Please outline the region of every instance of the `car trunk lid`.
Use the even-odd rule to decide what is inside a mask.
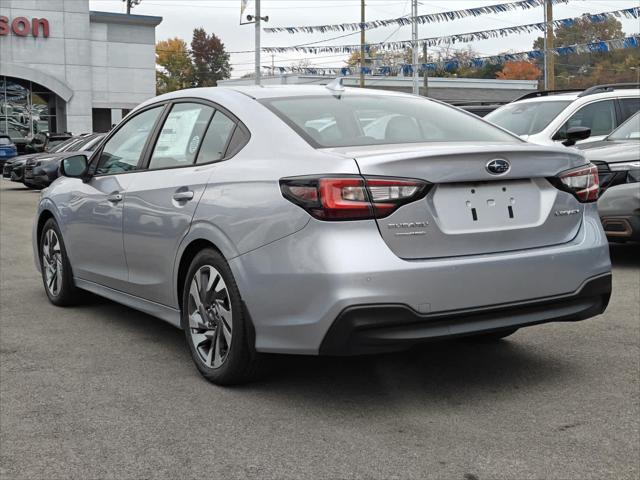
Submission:
[[[585,164],[584,157],[572,150],[521,144],[503,144],[481,145],[475,144],[416,144],[408,146],[344,147],[332,150],[355,159],[363,176],[386,176],[421,179],[433,185],[426,197],[401,207],[389,216],[377,219],[379,230],[388,247],[403,259],[419,259],[503,252],[565,243],[574,238],[581,226],[583,205],[570,194],[554,187],[547,179],[561,172]],[[495,160],[509,165],[508,171],[497,174],[490,173],[488,165]]]

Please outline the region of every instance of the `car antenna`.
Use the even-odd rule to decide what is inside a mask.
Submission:
[[[325,87],[333,92],[343,92],[345,91],[345,87],[343,85],[343,77],[338,77],[327,84]]]

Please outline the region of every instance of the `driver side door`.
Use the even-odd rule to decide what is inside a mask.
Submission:
[[[75,277],[118,290],[125,290],[128,277],[128,272],[123,243],[123,221],[124,201],[127,191],[133,180],[140,170],[140,163],[154,128],[165,106],[161,105],[145,109],[122,124],[107,140],[104,145],[93,158],[89,168],[90,178],[84,182],[79,181],[69,201],[61,208],[65,226],[64,236]]]

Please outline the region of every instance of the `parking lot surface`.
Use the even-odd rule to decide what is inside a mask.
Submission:
[[[103,299],[91,296],[79,307],[57,308],[49,304],[31,255],[31,226],[39,193],[4,180],[0,184],[0,479],[276,478],[440,478],[469,480],[494,478],[635,479],[640,475],[640,246],[613,246],[614,293],[606,314],[583,322],[544,325],[525,329],[497,344],[431,343],[406,353],[354,358],[323,358],[280,356],[268,357],[261,380],[241,387],[219,388],[201,378],[192,363],[181,331],[151,317]]]

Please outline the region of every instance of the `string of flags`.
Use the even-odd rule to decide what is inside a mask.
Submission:
[[[323,25],[307,26],[269,27],[262,30],[268,33],[277,33],[286,32],[291,34],[300,33],[318,33],[335,32],[358,31],[363,27],[368,30],[381,27],[394,26],[403,26],[415,23],[422,24],[437,23],[451,21],[468,17],[476,17],[487,14],[494,14],[507,12],[520,9],[526,10],[544,6],[544,0],[522,0],[486,6],[421,15],[415,17],[405,16],[396,18],[359,22]],[[552,0],[552,4],[566,4],[570,0]]]
[[[298,73],[315,75],[344,76],[359,74],[361,70],[365,74],[374,74],[386,76],[402,74],[408,76],[413,75],[413,67],[409,64],[401,64],[394,66],[383,66],[374,68],[368,67],[334,67],[330,68],[318,67],[299,67],[263,66],[273,73]],[[482,57],[478,57],[467,60],[457,59],[450,59],[437,62],[422,63],[419,67],[419,71],[434,71],[441,70],[450,71],[464,66],[469,67],[480,68],[488,64],[493,65],[499,65],[511,61],[527,61],[540,59],[544,57],[544,50],[532,50],[524,52],[511,53]],[[555,48],[549,51],[553,54],[559,56],[573,54],[596,53],[603,53],[623,49],[636,48],[640,47],[640,34],[633,35],[623,38]]]
[[[546,27],[545,22],[493,29],[436,37],[418,39],[417,44],[421,47],[425,45],[431,47],[445,44],[464,43],[492,38],[496,38],[521,33],[544,32]],[[268,53],[284,53],[290,51],[309,54],[332,53],[342,53],[349,54],[360,50],[360,44],[352,45],[300,45],[276,47],[263,47],[262,51]],[[586,20],[592,23],[599,23],[611,18],[631,18],[636,19],[640,18],[640,7],[632,7],[630,8],[594,14],[585,14],[579,17],[560,19],[553,21],[555,27],[569,27],[579,20]],[[366,44],[366,49],[375,48],[382,51],[399,51],[411,48],[414,43],[410,40],[397,41]]]

